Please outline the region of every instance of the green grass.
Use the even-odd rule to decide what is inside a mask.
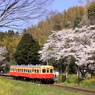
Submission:
[[[85,94],[73,92],[67,91],[65,90],[52,87],[46,86],[41,85],[30,82],[26,82],[13,80],[5,79],[0,77],[0,85],[1,83],[0,88],[0,95],[77,95],[75,94],[80,95],[85,95]]]
[[[77,75],[69,75],[69,77],[66,81],[57,83],[57,84],[62,85],[70,86],[82,88],[87,89],[95,90],[95,78],[91,78],[90,73],[89,76],[85,79],[80,81],[79,85],[78,83],[78,79]]]

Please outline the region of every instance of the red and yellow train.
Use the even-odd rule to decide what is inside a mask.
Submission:
[[[10,66],[10,75],[15,78],[18,79],[27,79],[38,80],[42,82],[43,83],[54,83],[54,67],[53,66],[45,65],[12,65],[14,66]]]

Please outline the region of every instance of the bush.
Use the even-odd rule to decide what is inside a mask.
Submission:
[[[94,79],[88,78],[90,79],[86,79],[81,82],[81,85],[86,87],[95,88],[95,79],[93,78]]]
[[[78,83],[77,78],[78,78],[77,75],[70,75],[70,79],[69,77],[66,81],[69,83]]]

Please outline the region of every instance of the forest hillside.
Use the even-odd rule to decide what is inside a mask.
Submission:
[[[41,48],[46,41],[48,37],[52,32],[50,31],[56,31],[56,32],[63,29],[68,29],[72,28],[75,29],[77,27],[81,27],[85,25],[88,25],[95,24],[94,19],[95,21],[95,2],[91,1],[93,2],[87,2],[86,3],[85,5],[81,4],[81,5],[79,4],[78,6],[74,6],[68,9],[63,11],[62,13],[51,11],[49,16],[43,21],[41,21],[36,25],[31,25],[33,26],[29,27],[28,28],[23,30],[21,34],[19,34],[19,31],[15,32],[14,30],[9,30],[5,32],[4,30],[4,32],[0,32],[0,47],[5,46],[6,46],[6,47],[8,51],[8,55],[7,53],[6,57],[7,55],[6,60],[3,61],[5,63],[9,65],[16,64],[13,56],[17,49],[17,47],[22,37],[26,32],[30,34],[35,39],[39,44]],[[2,61],[1,63],[2,66]],[[90,0],[86,0],[88,1]]]

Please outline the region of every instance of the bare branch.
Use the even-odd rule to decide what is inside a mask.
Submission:
[[[54,0],[0,0],[0,27],[4,27],[8,26],[6,27],[16,26],[15,29],[17,26],[18,24],[16,23],[21,21],[23,23],[26,21],[30,21],[32,19],[38,18],[43,16],[45,15],[47,11],[46,8],[47,10],[47,5],[48,5]]]

